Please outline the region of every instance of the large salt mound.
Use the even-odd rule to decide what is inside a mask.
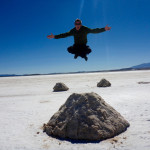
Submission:
[[[79,94],[73,93],[75,94],[70,95],[66,102],[60,107],[59,111],[54,114],[51,118],[48,123],[44,125],[44,131],[49,135],[61,138],[79,140],[91,140],[89,141],[98,140],[102,140],[113,137],[123,132],[129,127],[129,123],[114,109],[101,98],[98,94],[94,93],[89,93]]]

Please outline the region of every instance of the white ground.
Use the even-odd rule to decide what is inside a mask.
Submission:
[[[131,72],[118,72],[98,73],[67,75],[55,75],[39,76],[17,77],[12,77],[0,78],[0,150],[42,150],[46,149],[53,150],[84,150],[115,150],[113,149],[122,150],[150,150],[150,84],[138,84],[139,81],[150,82],[150,71],[133,71]],[[106,140],[99,143],[72,143],[68,141],[63,141],[47,136],[42,130],[43,123],[47,123],[52,115],[53,115],[72,93],[76,93],[93,92],[98,93],[102,98],[119,112],[120,112],[122,116],[129,121],[130,125],[127,131],[111,139]],[[70,88],[69,91],[53,93],[53,88],[56,82],[63,82]],[[105,78],[111,82],[113,86],[106,88],[100,88],[96,87],[97,83],[103,78]]]

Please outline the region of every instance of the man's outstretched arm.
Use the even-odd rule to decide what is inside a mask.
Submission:
[[[112,28],[107,26],[109,25],[107,25],[103,28],[98,28],[92,29],[88,28],[88,33],[100,33],[111,29]]]
[[[53,35],[51,32],[51,35],[49,35],[46,37],[50,39],[55,38],[55,39],[64,38],[70,36],[74,35],[73,34],[72,31],[71,31],[57,35]]]

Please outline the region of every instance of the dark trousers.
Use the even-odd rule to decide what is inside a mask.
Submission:
[[[69,53],[74,54],[77,56],[80,56],[84,58],[87,54],[91,53],[91,51],[90,47],[85,44],[79,44],[81,45],[77,44],[79,45],[75,44],[72,46],[68,47],[68,49],[67,49]]]

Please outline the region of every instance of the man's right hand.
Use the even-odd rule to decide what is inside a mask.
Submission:
[[[55,37],[51,32],[51,35],[48,35],[47,38],[50,39],[54,38]]]

